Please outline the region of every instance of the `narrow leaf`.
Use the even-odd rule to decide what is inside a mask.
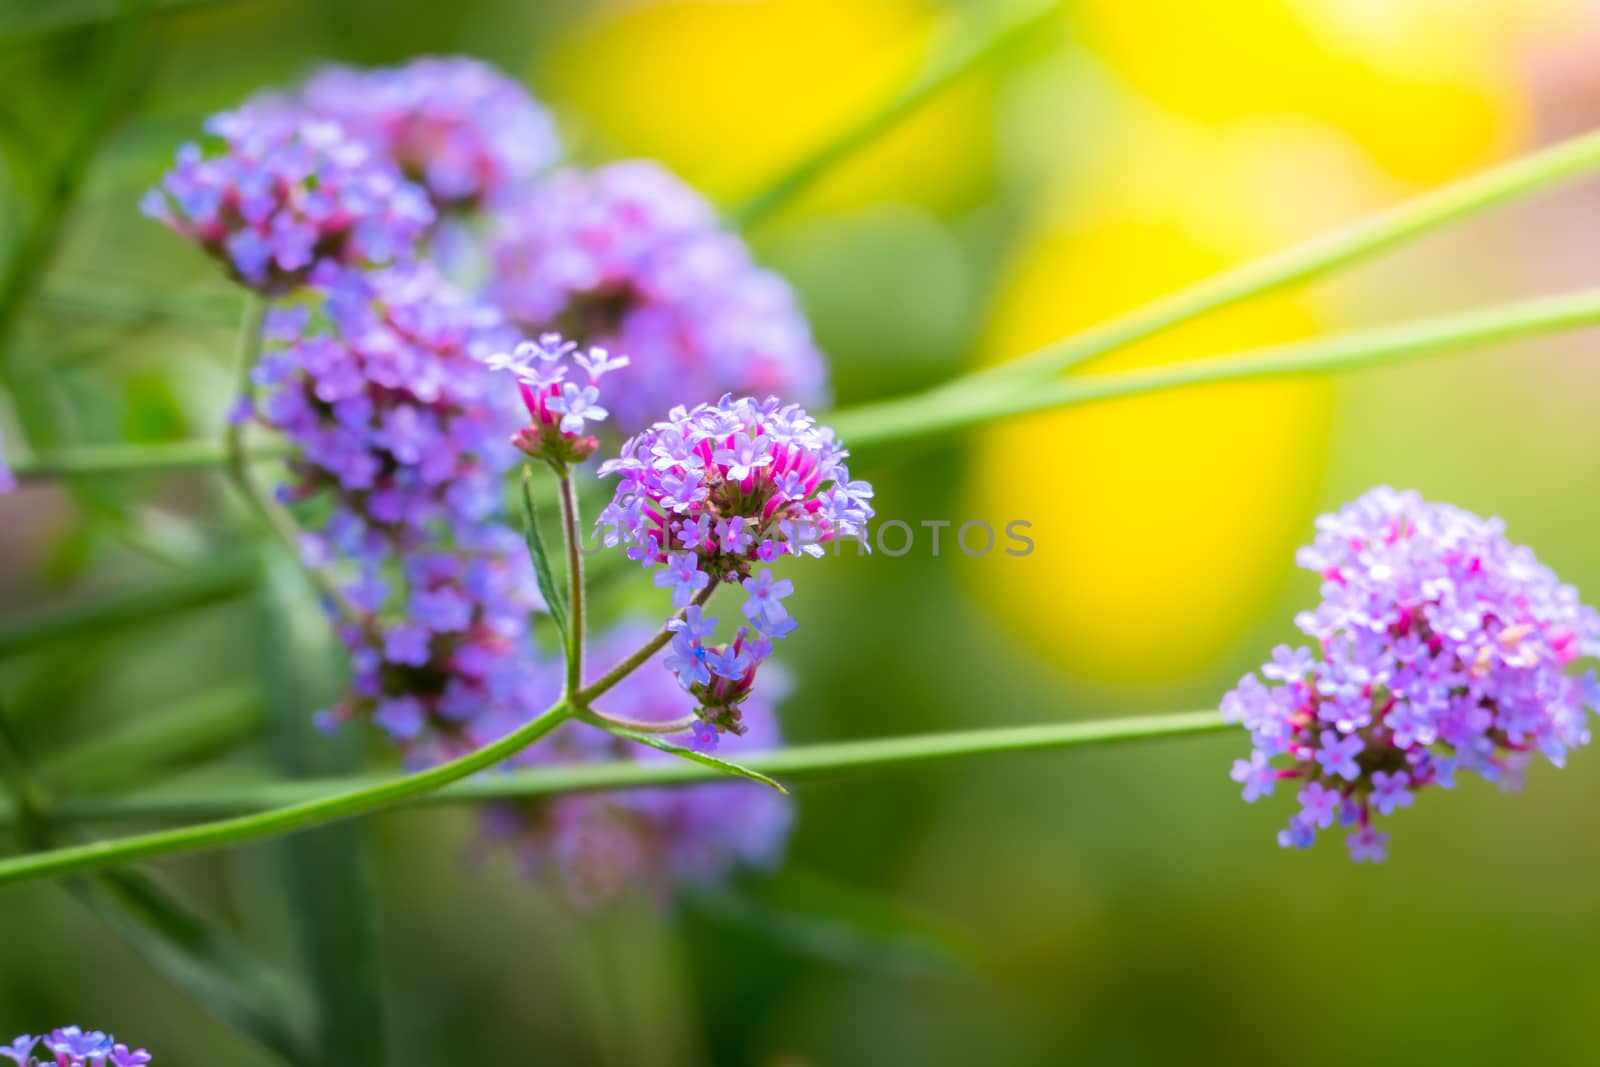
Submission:
[[[666,752],[683,759],[717,769],[728,775],[744,778],[767,786],[787,795],[788,790],[776,780],[762,773],[721,758],[674,743],[661,736],[642,732],[623,727],[592,714],[580,714],[583,720],[616,736]]]
[[[524,505],[525,535],[540,591],[562,637],[562,648],[568,647],[569,639],[567,607],[559,587],[554,578],[546,546],[540,529],[531,484],[532,478],[531,471],[524,469],[522,481],[522,492]]]
[[[284,975],[257,959],[228,935],[201,918],[157,882],[137,872],[125,871],[74,880],[71,884],[76,896],[172,983],[206,1007],[214,1015],[295,1064],[310,1063],[310,1007]]]
[[[851,885],[835,878],[791,866],[760,884],[700,888],[687,895],[687,903],[706,919],[757,935],[798,956],[852,969],[868,968],[888,973],[917,975],[971,973],[979,968],[979,954],[971,937],[937,918],[923,914],[888,896]]]
[[[307,1067],[341,1067],[353,1063],[385,1063],[382,982],[369,850],[370,824],[345,822],[286,839],[271,855],[317,1003],[317,1056],[306,1061]],[[354,771],[360,767],[361,735],[354,730],[327,737],[312,726],[312,710],[338,700],[343,686],[327,621],[309,600],[288,556],[277,552],[271,561],[263,599],[268,653],[262,662],[272,752],[279,767],[292,777]]]

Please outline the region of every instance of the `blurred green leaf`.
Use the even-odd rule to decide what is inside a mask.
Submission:
[[[368,842],[369,822],[349,821],[288,838],[277,849],[291,904],[290,909],[318,1002],[318,1056],[307,1063],[334,1067],[386,1063],[376,915]],[[326,736],[312,724],[312,711],[340,697],[341,679],[323,613],[302,593],[305,587],[292,562],[282,553],[272,554],[263,591],[267,650],[262,665],[273,750],[278,764],[292,777],[352,772],[361,766],[361,733],[353,729]]]
[[[67,887],[158,971],[216,1015],[294,1063],[305,1061],[308,1010],[285,978],[235,942],[229,935],[206,921],[154,880],[135,871],[119,871],[68,880]],[[49,797],[34,770],[30,753],[9,718],[0,714],[0,769],[21,817],[22,838],[28,849],[58,846],[64,838],[51,823]]]
[[[566,647],[570,639],[567,606],[559,587],[555,582],[546,547],[538,521],[533,492],[531,471],[525,470],[522,479],[522,491],[524,518],[524,533],[541,593],[562,637],[562,648]]]
[[[288,980],[190,910],[154,880],[137,872],[119,872],[72,882],[73,893],[175,985],[206,1006],[210,1012],[295,1064],[309,1063],[310,1006]]]
[[[236,558],[156,584],[23,617],[13,617],[0,624],[0,658],[56,642],[109,632],[129,625],[148,625],[164,616],[229,599],[252,587],[259,577],[255,559]]]
[[[72,782],[75,793],[126,786],[147,780],[152,768],[215,753],[256,733],[262,721],[262,696],[258,686],[241,684],[210,691],[194,698],[130,720],[126,724],[94,734],[75,747],[46,762],[45,768],[55,779]]]
[[[976,947],[967,935],[884,895],[856,887],[827,876],[791,865],[763,883],[695,889],[686,900],[705,919],[761,936],[796,955],[844,967],[877,969],[896,973],[973,972],[978,968]]]

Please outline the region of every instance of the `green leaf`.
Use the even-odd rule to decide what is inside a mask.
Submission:
[[[569,643],[567,606],[553,574],[546,546],[539,526],[532,488],[532,471],[524,469],[522,481],[522,492],[524,507],[524,532],[540,591],[562,637],[562,647],[566,648]]]
[[[370,824],[344,822],[285,839],[274,852],[283,895],[317,1002],[317,1056],[306,1061],[307,1067],[343,1067],[356,1063],[385,1063],[382,984],[369,846]],[[329,738],[312,725],[312,711],[343,696],[338,657],[326,617],[309,599],[292,561],[281,551],[270,558],[263,598],[268,653],[262,663],[272,751],[278,766],[294,777],[352,772],[361,766],[361,733],[349,729]]]
[[[707,919],[761,936],[795,955],[853,969],[873,969],[897,974],[970,973],[979,968],[977,948],[969,935],[937,918],[918,912],[900,901],[791,864],[764,883],[703,888],[687,894],[687,903]]]
[[[683,759],[717,769],[729,775],[744,778],[767,786],[787,796],[788,790],[776,780],[762,773],[729,761],[672,742],[659,735],[646,733],[621,726],[591,713],[580,713],[580,718],[616,736],[666,752]]]
[[[252,1037],[293,1064],[309,1063],[311,1008],[286,977],[252,955],[229,936],[202,919],[153,879],[136,872],[118,872],[74,880],[72,886],[76,895],[172,983],[204,1005],[216,1017]]]

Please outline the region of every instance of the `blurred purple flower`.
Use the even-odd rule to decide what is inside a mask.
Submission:
[[[589,171],[566,170],[523,192],[500,212],[494,236],[492,298],[517,322],[530,331],[553,330],[633,357],[612,383],[607,403],[623,433],[637,431],[674,405],[713,400],[724,392],[774,394],[807,404],[824,399],[826,368],[786,282],[755,265],[741,239],[720,229],[713,209],[696,193],[654,162],[628,161]]]

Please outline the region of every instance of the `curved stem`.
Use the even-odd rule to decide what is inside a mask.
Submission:
[[[580,709],[589,710],[593,700],[613,687],[656,654],[670,641],[675,631],[664,625],[650,640],[588,687],[577,693],[573,703]],[[692,599],[690,606],[703,606],[710,598],[720,583],[720,577],[713,575],[707,586]],[[683,621],[687,614],[688,606],[673,617],[675,621]]]
[[[1239,727],[1225,723],[1219,711],[1210,710],[997,728],[788,747],[750,755],[741,761],[748,768],[794,780],[856,771],[877,770],[982,756],[1214,734]],[[374,784],[370,778],[272,781],[242,784],[223,781],[151,788],[125,795],[90,795],[58,798],[52,810],[57,818],[90,821],[198,818],[257,812]],[[523,769],[481,776],[392,802],[397,806],[433,806],[540,797],[574,792],[649,786],[682,786],[728,780],[725,771],[686,761],[625,760]],[[0,807],[0,824],[15,820],[14,809]]]
[[[1396,247],[1443,226],[1546,187],[1584,175],[1600,167],[1600,131],[1592,132],[1446,185],[1327,234],[1266,257],[1217,274],[1093,328],[972,376],[968,381],[1036,382],[1231,304],[1309,280]]]
[[[581,716],[586,720],[597,720],[594,724],[603,729],[608,726],[641,733],[667,735],[686,733],[699,721],[699,715],[692,714],[664,722],[637,720],[610,714],[593,707],[586,707]]]
[[[584,650],[585,608],[584,599],[585,593],[579,509],[575,486],[569,470],[560,470],[559,475],[563,534],[567,555],[569,616],[565,699],[572,701],[581,688]]]
[[[514,732],[463,757],[417,773],[249,815],[175,829],[103,841],[0,860],[0,885],[117,866],[131,861],[163,855],[203,851],[300,830],[384,808],[426,794],[502,762],[555,729],[571,716],[567,703],[557,704]]]
[[[828,423],[852,447],[946,433],[1009,417],[1091,402],[1204,384],[1342,371],[1380,366],[1433,356],[1491,343],[1568,330],[1600,323],[1600,290],[1590,290],[1405,324],[1256,349],[1222,356],[1111,374],[1072,377],[1029,385],[990,381],[975,384],[959,396],[938,391],[834,413]]]

